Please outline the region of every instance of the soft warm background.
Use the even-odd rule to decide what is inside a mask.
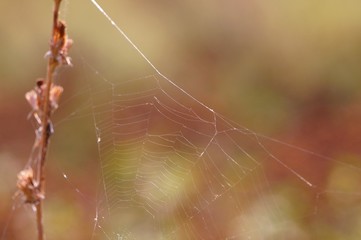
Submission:
[[[312,200],[305,202],[294,200],[293,211],[298,212],[297,221],[288,220],[300,230],[294,239],[361,239],[361,170],[361,123],[361,1],[343,1],[268,1],[264,0],[250,1],[239,0],[213,1],[188,0],[184,1],[111,1],[99,2],[152,62],[166,75],[194,97],[228,118],[255,131],[334,159],[319,163],[324,167],[316,171],[315,185],[341,191],[332,193],[308,189]],[[0,40],[1,46],[0,75],[0,226],[7,229],[1,239],[35,239],[35,229],[32,210],[11,199],[15,192],[16,175],[26,163],[33,143],[34,131],[31,122],[26,119],[30,109],[23,95],[34,86],[35,80],[45,74],[46,62],[43,57],[47,49],[51,26],[52,1],[0,1]],[[79,119],[60,122],[83,102],[81,96],[77,101],[68,101],[55,117],[59,124],[53,137],[47,166],[48,190],[45,206],[45,227],[49,239],[91,239],[95,214],[99,174],[95,130],[91,121]],[[74,68],[61,69],[56,80],[65,87],[64,101],[85,89],[84,60],[113,81],[141,77],[152,73],[147,65],[89,2],[68,0],[63,3],[62,16],[68,23],[70,37],[74,39],[75,44],[70,53],[74,60]],[[274,191],[274,183],[283,179],[277,186],[291,196],[298,193],[287,180],[282,178],[284,169],[280,170],[278,165],[269,164],[263,167],[268,174],[269,190]],[[292,168],[302,172],[313,172],[307,162],[294,156],[294,149],[271,145],[273,150],[286,157],[293,156],[296,160],[291,163]],[[98,239],[108,239],[105,235],[99,234]],[[314,210],[321,205],[321,210],[314,215]],[[261,210],[255,221],[263,216]],[[10,211],[15,203],[16,211]],[[63,173],[67,174],[69,178],[65,180]],[[76,193],[79,188],[82,194]]]

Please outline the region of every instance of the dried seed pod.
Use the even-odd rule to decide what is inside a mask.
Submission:
[[[17,176],[18,179],[17,183],[17,187],[20,191],[22,194],[25,203],[36,204],[41,200],[44,199],[44,195],[40,192],[39,185],[37,181],[35,181],[34,176],[33,169],[29,167],[21,171]]]
[[[34,115],[41,115],[42,107],[44,105],[43,100],[43,94],[46,86],[44,84],[42,79],[41,79],[37,81],[37,84],[34,89],[31,90],[25,94],[25,97],[32,109],[32,112],[29,114],[34,116],[36,118],[38,117]],[[58,107],[59,100],[63,92],[63,88],[60,86],[53,84],[52,84],[50,89],[49,98],[51,108],[50,109],[51,112],[54,112]]]
[[[71,62],[71,58],[68,55],[68,51],[72,45],[73,41],[67,37],[66,30],[66,25],[64,21],[58,21],[57,25],[55,29],[55,33],[53,37],[53,49],[52,47],[53,56],[59,64],[66,65],[72,66]]]
[[[50,91],[49,99],[51,106],[51,110],[52,112],[56,110],[58,107],[59,100],[63,91],[63,87],[56,85],[52,85]]]

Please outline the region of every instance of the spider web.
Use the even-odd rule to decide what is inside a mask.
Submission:
[[[326,237],[325,232],[342,221],[350,223],[361,219],[354,217],[359,213],[361,196],[357,185],[361,179],[360,169],[357,164],[333,159],[259,134],[228,119],[189,93],[163,74],[132,41],[119,26],[95,0],[91,0],[92,8],[106,21],[109,34],[104,40],[110,36],[120,40],[116,43],[127,45],[128,49],[113,49],[116,61],[115,65],[124,73],[117,76],[107,76],[108,68],[114,67],[113,63],[104,63],[99,49],[87,49],[75,40],[74,55],[75,68],[82,68],[81,88],[63,102],[59,109],[60,120],[55,122],[56,134],[52,147],[55,148],[64,137],[58,135],[78,132],[69,126],[88,118],[95,136],[91,139],[74,145],[89,145],[97,152],[92,151],[97,166],[89,176],[89,182],[96,190],[96,200],[85,193],[86,189],[78,189],[76,181],[77,173],[72,171],[69,166],[60,164],[60,171],[69,186],[90,205],[92,217],[90,239],[311,239],[316,236]],[[321,182],[319,172],[332,166],[342,182]],[[356,238],[359,234],[356,223],[339,229],[337,235],[342,236],[351,230]],[[127,61],[137,61],[141,69],[127,69]],[[67,3],[66,17],[72,19],[71,3]],[[99,62],[89,61],[93,50],[98,56]],[[74,101],[78,107],[72,111]],[[68,159],[77,157],[69,153]],[[286,187],[282,184],[285,180],[289,183]],[[80,147],[74,146],[74,152]]]

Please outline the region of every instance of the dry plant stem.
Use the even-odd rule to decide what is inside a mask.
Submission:
[[[50,135],[49,131],[50,117],[51,112],[50,109],[50,103],[49,99],[51,86],[53,81],[53,77],[55,70],[59,64],[58,60],[56,58],[61,50],[56,38],[58,22],[58,14],[61,0],[55,0],[53,14],[53,23],[52,36],[50,44],[50,50],[51,54],[48,60],[47,73],[45,81],[46,86],[45,89],[43,103],[44,103],[42,111],[43,113],[41,124],[42,133],[41,131],[40,150],[40,159],[38,163],[38,172],[39,188],[41,193],[45,194],[45,178],[44,169],[48,146]],[[40,200],[38,204],[36,204],[37,229],[38,233],[38,240],[44,240],[45,238],[43,226],[43,221],[42,200]]]
[[[51,86],[53,76],[56,66],[50,58],[48,64],[48,68],[46,80],[46,84],[44,100],[44,107],[43,111],[44,115],[42,121],[42,129],[43,129],[41,138],[40,155],[40,160],[38,164],[38,170],[39,188],[42,193],[45,194],[45,178],[44,169],[49,139],[50,135],[47,130],[50,118],[49,103],[50,86]],[[43,227],[42,200],[40,200],[36,206],[37,229],[38,233],[38,240],[43,240],[45,239]]]
[[[58,107],[59,99],[63,91],[62,87],[52,83],[56,69],[62,65],[71,65],[71,60],[68,56],[68,51],[73,41],[67,38],[66,31],[66,24],[58,19],[59,11],[61,0],[54,0],[53,21],[52,35],[50,42],[50,49],[46,55],[48,59],[46,79],[38,79],[34,88],[26,93],[25,98],[33,109],[29,115],[33,117],[38,125],[35,131],[35,141],[33,147],[32,153],[36,150],[37,155],[31,155],[29,162],[31,166],[26,166],[23,170],[18,173],[18,182],[17,180],[18,193],[22,194],[25,203],[32,204],[36,209],[36,218],[38,234],[38,240],[45,240],[43,224],[43,200],[45,197],[45,173],[44,169],[48,148],[50,138],[53,132],[51,120],[51,116]]]

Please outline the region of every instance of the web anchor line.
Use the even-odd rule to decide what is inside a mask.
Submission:
[[[94,5],[108,20],[116,29],[129,43],[148,64],[152,67],[155,72],[165,79],[175,87],[183,93],[194,100],[205,108],[212,112],[215,115],[215,111],[203,103],[192,96],[172,81],[157,69],[154,65],[144,54],[138,47],[125,33],[112,19],[95,0],[91,0],[91,1]]]

